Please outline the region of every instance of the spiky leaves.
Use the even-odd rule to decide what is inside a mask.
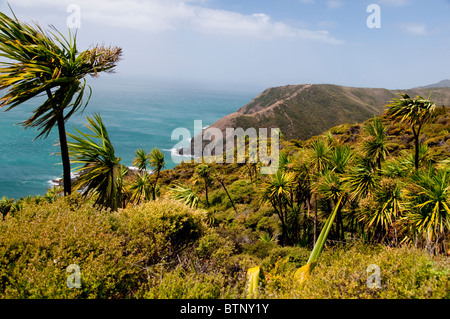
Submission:
[[[146,153],[144,149],[140,148],[141,149],[136,150],[135,154],[135,158],[133,160],[133,165],[137,167],[141,172],[146,172],[148,168],[150,156],[150,154]]]
[[[171,198],[182,201],[185,204],[193,208],[197,208],[198,206],[199,198],[197,194],[188,186],[178,185],[173,185],[175,186],[170,189],[171,193]]]
[[[156,198],[156,190],[161,170],[164,168],[165,164],[165,160],[164,155],[158,148],[153,148],[149,154],[149,165],[154,169],[152,170],[156,173],[155,180],[153,185],[152,194],[153,200],[157,199]]]
[[[402,98],[398,99],[394,99],[392,103],[387,105],[388,109],[386,114],[392,119],[410,125],[414,136],[415,144],[415,167],[417,171],[419,167],[419,158],[418,154],[419,150],[419,140],[422,126],[431,120],[433,116],[435,108],[435,104],[428,99],[418,96],[413,99],[407,94],[399,94]]]
[[[46,32],[38,25],[34,26],[24,23],[0,13],[0,56],[7,60],[0,63],[0,90],[7,89],[6,93],[0,100],[0,107],[7,106],[9,110],[29,100],[50,90],[51,94],[43,104],[33,111],[33,116],[22,123],[26,126],[38,127],[40,132],[38,136],[47,136],[56,124],[58,112],[68,109],[68,113],[64,116],[64,120],[68,119],[72,114],[87,104],[89,97],[83,104],[86,88],[84,77],[88,74],[94,76],[101,72],[114,72],[115,67],[121,56],[121,48],[115,47],[96,46],[79,54],[76,44],[76,36],[69,35],[69,39],[65,38],[59,31],[54,28],[50,32]]]
[[[289,173],[278,170],[277,173],[272,175],[270,182],[266,184],[265,189],[263,196],[263,202],[269,202],[272,206],[277,214],[281,222],[282,230],[282,237],[283,245],[286,245],[288,240],[288,231],[287,227],[288,221],[289,211],[293,209],[294,202],[293,195],[293,190],[295,186],[295,176],[293,173]]]
[[[51,31],[46,32],[37,24],[33,26],[9,17],[0,12],[0,57],[6,59],[0,62],[0,90],[7,90],[0,100],[0,107],[5,107],[9,110],[37,96],[46,95],[45,101],[33,111],[32,116],[21,123],[26,127],[36,127],[39,131],[38,137],[47,137],[54,127],[58,126],[64,177],[64,193],[69,195],[71,191],[70,174],[70,165],[65,130],[65,123],[72,114],[87,106],[91,93],[90,87],[86,98],[86,83],[84,77],[88,75],[97,76],[99,72],[112,72],[121,55],[121,49],[116,47],[95,46],[89,50],[79,53],[76,46],[76,36],[69,35],[69,39],[65,38],[59,31],[52,27]]]
[[[337,213],[341,209],[342,201],[342,197],[340,197],[337,202],[335,207],[332,213],[328,218],[324,225],[324,226],[312,251],[306,265],[298,269],[294,274],[295,279],[302,283],[308,279],[312,272],[324,247],[327,240],[328,235],[331,229],[332,225]]]
[[[450,174],[448,170],[441,170],[431,169],[428,171],[420,171],[412,176],[414,184],[409,186],[406,191],[406,197],[408,200],[408,218],[420,234],[423,234],[427,242],[427,246],[431,251],[431,246],[437,253],[441,248],[446,236],[450,230]]]
[[[81,176],[74,182],[74,190],[83,189],[84,194],[91,194],[96,196],[96,203],[111,208],[113,211],[120,207],[122,196],[122,179],[125,172],[120,163],[121,158],[115,156],[115,151],[108,134],[105,126],[100,116],[96,113],[93,118],[87,117],[88,127],[92,134],[84,133],[75,128],[78,134],[66,134],[74,141],[68,142],[69,153],[72,158],[72,163],[82,164],[74,170],[80,172]]]
[[[385,126],[380,118],[376,117],[372,119],[372,121],[366,124],[364,128],[365,135],[365,139],[363,143],[363,150],[367,158],[371,159],[375,162],[377,167],[380,172],[381,166],[382,161],[386,159],[389,153],[389,148],[391,145],[388,141],[388,135],[389,127]]]

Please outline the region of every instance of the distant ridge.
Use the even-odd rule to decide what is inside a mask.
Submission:
[[[382,88],[362,88],[350,87],[328,84],[304,84],[300,85],[290,85],[268,88],[258,95],[252,101],[235,112],[222,118],[210,126],[220,129],[225,137],[226,128],[241,128],[245,130],[249,128],[279,128],[286,139],[294,139],[305,140],[325,132],[335,126],[343,124],[354,124],[363,122],[375,116],[381,115],[385,109],[385,105],[390,103],[393,98],[398,98],[398,92],[406,93],[414,97],[418,95],[426,97],[432,92],[431,100],[439,106],[450,106],[450,87],[440,88],[420,88],[405,90],[390,90]],[[191,147],[195,146],[194,141],[199,138],[200,134],[191,141]],[[211,143],[204,140],[203,145]]]
[[[432,84],[424,86],[418,87],[417,88],[417,89],[428,88],[443,88],[450,87],[450,79],[445,79],[447,80],[443,80],[437,83]]]

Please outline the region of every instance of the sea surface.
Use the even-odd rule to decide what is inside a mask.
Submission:
[[[101,115],[115,149],[116,155],[122,158],[122,164],[131,166],[135,151],[139,148],[143,148],[148,152],[156,146],[165,154],[167,170],[177,165],[171,160],[174,147],[179,141],[171,139],[172,131],[180,126],[194,132],[194,120],[201,120],[204,127],[210,125],[222,117],[236,111],[249,102],[258,92],[254,91],[213,89],[195,85],[175,83],[158,83],[154,81],[114,80],[110,78],[105,80],[99,79],[87,81],[93,90],[91,99],[84,112],[73,115],[66,125],[67,132],[74,133],[73,126],[85,131],[86,117],[96,113]],[[38,98],[19,106],[7,112],[0,110],[0,197],[5,196],[16,199],[30,195],[44,195],[52,185],[51,181],[62,176],[62,167],[59,153],[59,144],[57,128],[55,127],[47,138],[35,139],[38,133],[34,128],[25,129],[18,123],[29,118],[42,99]]]

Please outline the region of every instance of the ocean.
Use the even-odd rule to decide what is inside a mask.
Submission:
[[[74,126],[83,130],[87,122],[86,117],[96,113],[101,115],[115,149],[116,154],[124,165],[131,166],[135,151],[141,147],[148,152],[155,147],[159,148],[165,155],[167,170],[177,165],[172,161],[171,156],[174,146],[179,142],[171,140],[172,131],[179,127],[188,128],[193,135],[194,120],[201,120],[205,127],[213,123],[222,117],[236,111],[250,101],[258,92],[254,91],[213,89],[200,86],[178,83],[160,83],[153,81],[124,81],[123,79],[116,81],[112,77],[102,81],[101,78],[88,81],[93,91],[90,102],[83,113],[76,113],[66,124],[67,132],[74,133]],[[0,197],[4,196],[16,199],[30,195],[44,195],[52,185],[52,180],[62,176],[62,167],[59,152],[57,127],[55,127],[47,138],[34,139],[38,133],[34,128],[25,129],[18,123],[27,119],[39,104],[39,98],[36,100],[25,103],[7,112],[0,112]]]

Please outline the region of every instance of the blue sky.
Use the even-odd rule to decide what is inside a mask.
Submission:
[[[450,0],[373,0],[369,1],[351,0],[184,0],[9,0],[18,18],[28,22],[37,21],[44,26],[52,23],[62,31],[67,31],[66,19],[73,13],[65,11],[72,3],[79,7],[81,27],[78,31],[79,48],[84,49],[95,43],[115,44],[123,48],[124,56],[114,76],[118,79],[129,78],[188,82],[198,85],[258,90],[277,85],[311,83],[327,83],[363,87],[383,87],[391,89],[402,89],[433,83],[450,77]],[[366,10],[369,4],[377,4],[381,10],[381,29],[369,29],[366,22],[370,14]],[[6,1],[1,0],[0,11],[9,12]]]

